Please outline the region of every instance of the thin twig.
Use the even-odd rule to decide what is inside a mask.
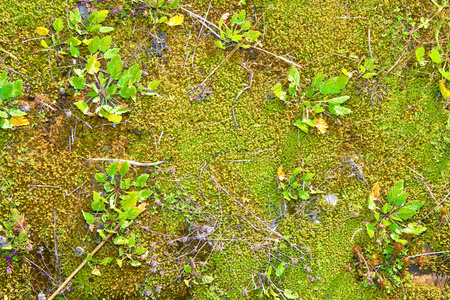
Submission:
[[[122,163],[127,162],[131,165],[133,165],[143,167],[147,167],[159,165],[172,160],[172,156],[171,158],[165,160],[152,163],[144,163],[128,160],[116,159],[96,158],[92,158],[90,159],[82,158],[88,161],[96,161],[115,162]]]
[[[55,298],[59,293],[66,285],[83,267],[88,261],[87,257],[77,268],[59,287],[47,300],[51,300]],[[93,256],[111,237],[115,233],[109,233],[103,241],[92,251],[90,256]],[[114,232],[118,230],[122,223],[118,223],[114,228],[113,230]]]

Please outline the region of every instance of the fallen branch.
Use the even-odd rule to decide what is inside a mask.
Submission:
[[[84,160],[91,161],[96,161],[115,162],[122,163],[127,162],[131,165],[143,167],[147,167],[154,166],[168,162],[172,160],[172,157],[169,157],[171,158],[165,160],[152,163],[144,163],[128,160],[116,159],[96,158],[86,159]]]

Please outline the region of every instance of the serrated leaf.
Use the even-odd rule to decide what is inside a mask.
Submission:
[[[91,54],[92,54],[98,51],[99,49],[100,43],[100,39],[97,35],[88,45],[88,49]]]
[[[107,69],[109,74],[116,80],[118,80],[121,78],[122,72],[122,62],[120,56],[116,55],[115,55],[107,65]],[[115,49],[113,49],[106,51],[105,56],[106,56],[108,52],[109,52]]]
[[[310,198],[309,194],[307,194],[309,193],[303,190],[300,190],[298,194],[299,198],[303,200],[306,200]]]
[[[37,27],[35,31],[37,34],[43,36],[48,34],[49,32],[49,30],[47,28],[43,27]]]
[[[77,76],[74,76],[69,79],[69,83],[76,89],[80,89],[84,87],[85,85],[85,78]]]
[[[72,24],[76,24],[80,22],[81,22],[81,15],[78,8],[77,7],[74,11],[69,13],[69,19]]]
[[[303,175],[301,179],[302,181],[306,181],[309,180],[314,177],[314,174],[312,173],[307,173]]]
[[[122,87],[119,92],[120,96],[126,99],[132,97],[134,97],[136,93],[136,88],[134,86],[131,86],[127,87]]]
[[[172,17],[166,22],[164,23],[170,26],[175,26],[183,24],[184,18],[184,16],[182,15],[179,15]]]
[[[97,57],[98,53],[88,59],[86,66],[86,71],[90,74],[94,74],[98,73],[100,67],[100,63],[97,59]]]
[[[0,121],[0,128],[3,129],[11,129],[13,128],[13,124],[9,120],[5,118],[1,118]]]
[[[117,162],[114,162],[110,164],[106,170],[107,174],[111,177],[115,176],[118,170],[118,166]]]
[[[23,87],[23,82],[22,80],[18,80],[13,82],[13,89],[11,95],[11,97],[15,97],[19,96],[22,91]]]
[[[112,37],[110,36],[106,36],[101,39],[99,44],[99,48],[102,52],[106,52],[109,48],[111,44],[112,40]]]
[[[411,201],[404,205],[406,206],[403,207],[411,209],[415,211],[417,211],[426,203],[424,202],[419,201],[417,200],[413,200],[415,201]]]
[[[410,218],[415,215],[416,211],[412,209],[404,207],[401,207],[397,212],[397,214],[401,219],[406,220]]]
[[[137,203],[138,197],[138,196],[137,192],[130,192],[129,194],[125,196],[125,198],[121,201],[121,205],[124,210],[129,209],[127,208],[135,207]]]
[[[86,102],[82,101],[77,101],[79,102],[75,102],[74,105],[78,107],[83,113],[84,114],[88,115],[89,108]]]

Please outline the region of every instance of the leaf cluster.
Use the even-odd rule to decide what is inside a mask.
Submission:
[[[252,26],[251,22],[245,19],[246,13],[244,9],[239,12],[234,13],[230,21],[230,26],[227,26],[225,22],[225,18],[221,17],[218,25],[221,41],[215,41],[216,46],[222,49],[225,49],[226,45],[233,42],[239,43],[239,46],[245,49],[251,46],[248,44],[244,44],[244,42],[252,43],[256,41],[261,34],[262,33],[258,31],[250,30]]]
[[[19,96],[23,88],[23,84],[22,80],[17,80],[12,82],[8,82],[6,70],[0,74],[0,128],[5,129],[14,127],[15,119],[20,117],[26,115],[26,113],[18,109],[14,108],[6,109],[6,100]]]

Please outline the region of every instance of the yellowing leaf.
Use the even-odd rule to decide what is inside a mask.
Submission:
[[[283,181],[287,179],[283,170],[283,166],[280,166],[277,172],[277,178],[279,181]]]
[[[352,74],[348,72],[345,68],[342,68],[342,70],[343,74],[350,78],[352,77]]]
[[[324,119],[320,118],[314,120],[315,126],[322,134],[326,133],[327,129],[328,129],[328,125]]]
[[[41,43],[42,47],[46,48],[47,50],[49,47],[46,41],[45,40],[41,40]]]
[[[97,57],[98,53],[88,59],[86,66],[86,71],[90,74],[98,73],[100,67],[100,63],[97,59]]]
[[[180,25],[182,24],[184,20],[184,16],[182,15],[179,15],[175,16],[169,19],[169,21],[167,21],[164,23],[170,26],[175,26]]]
[[[108,114],[106,118],[110,121],[114,123],[120,123],[122,119],[122,116],[120,115],[112,114]]]
[[[43,36],[48,34],[49,32],[49,30],[47,28],[43,27],[37,27],[35,31],[37,34]]]
[[[440,80],[439,82],[439,86],[441,93],[445,100],[446,99],[450,97],[450,91],[446,88],[444,84],[445,82],[444,80]]]
[[[85,44],[87,46],[90,44],[93,39],[88,39],[86,40],[87,39],[83,40],[83,44]]]
[[[19,116],[15,117],[12,117],[10,121],[15,126],[25,126],[30,124],[30,122],[23,116]]]
[[[98,268],[94,268],[96,269],[93,269],[92,274],[97,276],[101,276],[101,273],[99,269]]]
[[[139,210],[140,213],[144,211],[146,208],[146,202],[145,202],[141,203],[141,204],[137,206]]]
[[[380,196],[379,192],[380,186],[378,182],[373,186],[370,196],[372,200],[375,200],[380,198]]]

